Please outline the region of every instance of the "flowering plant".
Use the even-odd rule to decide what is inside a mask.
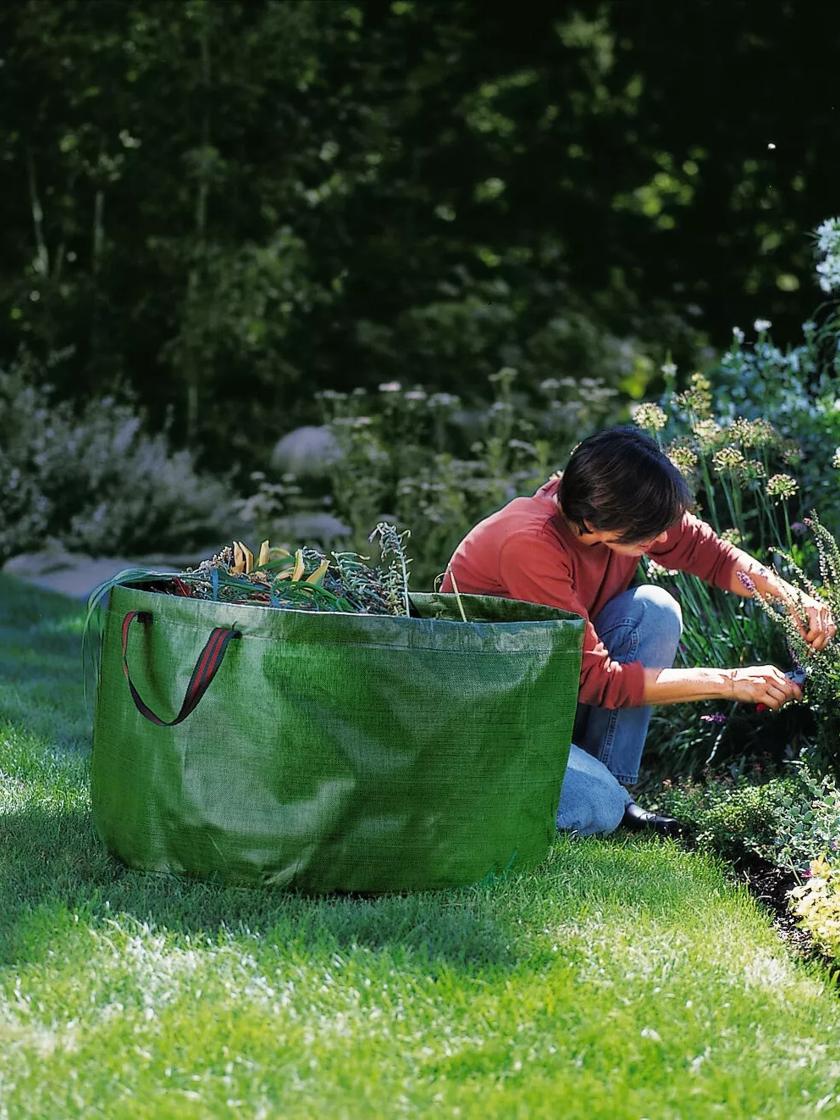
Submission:
[[[816,945],[829,956],[840,958],[840,865],[832,865],[825,856],[811,861],[810,872],[804,882],[790,891],[789,902],[791,910],[799,919],[799,924],[810,933]]]
[[[817,254],[819,258],[816,268],[819,284],[822,290],[828,294],[840,290],[840,218],[835,217],[824,221],[816,230],[816,240]]]
[[[397,381],[383,382],[374,394],[357,388],[351,394],[327,390],[318,394],[324,417],[340,450],[340,465],[333,492],[333,512],[351,529],[346,544],[358,551],[366,546],[368,525],[384,518],[402,527],[410,525],[417,550],[414,573],[418,586],[430,586],[469,527],[515,496],[535,491],[549,476],[584,431],[597,426],[612,409],[615,391],[595,378],[547,378],[532,387],[522,386],[519,371],[506,365],[488,376],[489,401],[471,402],[449,392],[428,393],[419,386],[407,387]]]
[[[698,494],[698,511],[722,538],[778,568],[786,556],[804,574],[815,575],[820,564],[825,567],[802,515],[803,495],[833,524],[840,516],[840,314],[836,297],[821,306],[803,327],[804,342],[783,352],[771,339],[768,319],[754,321],[755,342],[747,342],[746,332],[735,326],[730,346],[715,366],[677,386],[677,367],[669,360],[661,367],[666,387],[658,402],[646,402],[633,409],[634,422],[651,433]],[[648,579],[667,580],[682,604],[685,628],[679,655],[680,664],[742,665],[752,663],[790,664],[783,629],[754,603],[713,589],[680,573],[668,573],[656,564],[646,563]],[[718,756],[718,749],[730,745],[741,755],[754,751],[794,758],[815,731],[811,713],[799,706],[787,707],[769,720],[735,707],[697,720],[690,709],[676,706],[654,712],[651,727],[652,747],[661,737],[673,762],[675,749],[691,769]],[[840,295],[840,218],[831,218],[815,231],[818,282],[824,292]],[[825,689],[814,679],[810,691],[819,724],[825,730],[833,700],[840,692],[827,673]]]
[[[781,553],[795,588],[799,590],[801,598],[783,602],[776,598],[760,594],[748,576],[741,576],[742,581],[764,614],[784,634],[791,658],[807,672],[807,698],[817,720],[817,743],[812,752],[824,768],[831,768],[840,774],[840,716],[837,711],[840,698],[840,644],[833,638],[822,650],[814,651],[804,639],[807,623],[802,600],[805,595],[825,602],[835,619],[840,617],[840,548],[832,535],[820,521],[815,511],[811,511],[811,516],[805,519],[805,526],[812,532],[816,547],[821,582],[817,584],[810,579],[789,553]]]
[[[658,404],[639,405],[633,414],[636,423],[651,432],[698,496],[699,513],[724,540],[755,555],[767,557],[773,549],[782,549],[804,561],[799,525],[788,510],[799,494],[799,482],[789,471],[798,458],[798,447],[764,417],[726,416],[715,412],[711,381],[701,373],[693,373],[683,391],[676,391],[674,366],[665,369],[668,388]],[[685,626],[678,658],[680,664],[730,666],[782,661],[786,655],[781,634],[750,601],[709,586],[680,572],[669,572],[651,560],[644,561],[647,578],[668,584],[680,600]],[[651,743],[667,738],[670,758],[676,750],[690,770],[719,756],[731,740],[741,751],[755,749],[772,750],[767,727],[731,704],[723,711],[704,711],[699,722],[693,710],[654,712]],[[798,737],[786,714],[775,729],[786,741]]]

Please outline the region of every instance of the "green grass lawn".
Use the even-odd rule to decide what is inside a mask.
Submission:
[[[87,782],[89,723],[82,696],[79,650],[82,610],[77,604],[6,581],[0,604],[0,1118],[127,1117],[433,1117],[661,1118],[840,1116],[840,998],[824,972],[789,957],[764,913],[708,859],[653,839],[558,840],[543,868],[490,886],[373,901],[300,899],[277,892],[228,889],[125,871],[102,852],[91,826]]]

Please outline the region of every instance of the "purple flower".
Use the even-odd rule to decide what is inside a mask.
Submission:
[[[700,717],[701,721],[722,725],[726,723],[728,718],[727,715],[721,712],[715,712],[715,713],[703,715]]]
[[[798,537],[804,537],[808,531],[808,527],[804,522],[794,521],[791,525],[791,530],[794,535]]]
[[[739,571],[737,574],[737,578],[746,589],[752,593],[756,591],[755,585],[751,578],[746,573]]]

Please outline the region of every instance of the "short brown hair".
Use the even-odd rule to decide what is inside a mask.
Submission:
[[[650,437],[638,429],[628,425],[604,430],[585,439],[575,448],[563,473],[558,492],[564,514],[585,533],[589,531],[586,521],[596,530],[618,532],[617,543],[636,543],[654,538],[675,523],[692,504],[692,495],[681,473]]]

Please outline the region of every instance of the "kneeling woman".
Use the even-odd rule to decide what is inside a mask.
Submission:
[[[557,826],[584,834],[610,832],[620,824],[672,834],[679,830],[678,821],[641,810],[628,789],[637,781],[652,705],[718,699],[742,701],[778,709],[802,691],[775,666],[672,668],[681,632],[680,607],[670,594],[655,585],[631,586],[642,554],[741,596],[750,594],[738,576],[746,573],[760,593],[780,598],[789,607],[801,604],[808,621],[805,638],[816,651],[835,635],[834,623],[825,605],[793,588],[746,553],[721,540],[710,526],[688,512],[692,497],[680,472],[647,435],[632,427],[618,427],[594,434],[576,447],[563,473],[550,479],[531,497],[518,497],[474,527],[457,548],[449,564],[440,590],[504,596],[562,608],[586,619],[578,706],[568,767],[560,798]]]

